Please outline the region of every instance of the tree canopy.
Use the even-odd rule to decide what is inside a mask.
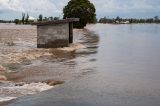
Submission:
[[[86,26],[87,23],[94,23],[96,20],[96,13],[95,15],[96,10],[94,5],[88,0],[70,0],[68,3],[68,5],[64,7],[63,11],[64,15],[63,17],[64,19],[67,18],[80,18],[80,21],[75,23],[74,22],[74,27],[77,28],[84,28],[82,27]]]
[[[40,14],[38,20],[39,21],[43,21],[43,16],[44,15]]]

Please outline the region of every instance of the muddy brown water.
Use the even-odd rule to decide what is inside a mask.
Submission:
[[[27,42],[32,42],[33,46],[24,48],[18,48],[18,46],[22,46],[24,45],[15,45],[15,47],[17,46],[17,49],[22,49],[23,52],[27,52],[28,53],[32,55],[39,52],[49,53],[49,55],[45,55],[41,54],[38,58],[31,60],[24,59],[25,61],[21,63],[11,63],[6,66],[14,72],[7,74],[6,75],[8,79],[8,80],[12,81],[21,82],[25,82],[29,83],[34,82],[40,82],[49,80],[68,81],[80,76],[84,73],[90,71],[90,67],[89,62],[85,61],[87,55],[96,53],[95,46],[97,49],[97,45],[99,41],[99,40],[98,36],[93,32],[90,31],[86,29],[80,30],[74,30],[74,34],[75,34],[74,40],[73,47],[72,46],[63,50],[51,49],[40,49],[40,51],[35,46],[36,42],[33,42],[36,37],[34,39],[35,33],[35,27],[31,27],[32,32],[27,33],[31,35],[27,38],[34,40],[33,41],[29,41]],[[26,35],[22,35],[22,39],[26,42],[28,39],[26,40]],[[22,56],[22,58],[18,59],[19,60],[23,60],[23,54],[21,55],[20,51],[20,55],[16,55],[18,56]],[[78,65],[81,63],[88,63],[84,66]],[[93,56],[89,57],[90,61],[92,61],[92,57]],[[25,30],[24,31],[24,34],[26,29],[22,29],[21,31]],[[95,35],[91,38],[90,35]],[[84,45],[83,49],[80,47]],[[90,48],[90,52],[89,50],[85,48]],[[87,45],[89,44],[87,43],[91,44],[93,45]],[[80,60],[79,62],[79,58],[81,58]],[[12,47],[13,46],[9,47],[12,48]],[[30,55],[28,56],[27,54],[28,58]],[[25,49],[27,48],[28,50]],[[69,50],[72,49],[74,50]],[[28,52],[27,51],[31,50]]]
[[[0,101],[6,100],[2,97],[8,98],[24,96],[23,94],[24,90],[26,93],[24,94],[30,94],[30,91],[41,90],[37,88],[34,88],[32,83],[36,83],[38,84],[34,86],[43,86],[45,90],[46,89],[51,88],[47,86],[45,89],[46,84],[42,85],[38,82],[47,82],[52,85],[61,84],[64,82],[67,82],[76,78],[82,76],[86,73],[90,72],[90,69],[88,67],[91,65],[81,67],[81,65],[77,65],[81,62],[85,62],[85,58],[83,59],[82,57],[81,61],[77,60],[77,56],[83,57],[89,53],[86,47],[85,43],[93,40],[96,38],[96,42],[98,42],[99,40],[96,34],[95,33],[95,37],[89,37],[90,35],[94,35],[94,33],[86,29],[78,30],[79,29],[74,30],[75,37],[74,38],[74,43],[70,45],[72,46],[66,48],[50,49],[37,49],[36,46],[36,39],[37,37],[36,32],[36,28],[35,26],[11,25],[5,25],[2,28],[3,24],[0,28],[1,32],[0,33],[0,64],[6,68],[9,72],[4,74],[8,79],[8,80],[13,82],[19,85],[19,83],[24,82],[27,84],[31,84],[29,88],[28,92],[24,86],[23,88],[19,87],[19,88],[15,86],[11,83],[3,84],[2,82],[0,85],[1,86],[0,91]],[[94,44],[95,40],[92,45],[91,48],[98,43]],[[16,91],[12,90],[16,89]],[[11,93],[6,93],[9,92]]]
[[[31,65],[27,66],[21,73],[25,73],[24,77],[19,79],[26,80],[28,75],[29,80],[33,80],[48,79],[52,78],[64,80],[67,82],[62,85],[53,89],[35,95],[23,97],[16,100],[9,104],[9,106],[64,106],[159,106],[160,104],[160,62],[160,24],[143,24],[121,25],[97,24],[87,26],[86,29],[76,32],[75,35],[81,35],[76,37],[75,38],[76,42],[83,44],[86,48],[80,49],[73,52],[58,53],[57,58],[43,57],[38,60],[34,61]],[[33,69],[33,73],[32,77],[29,77],[32,72]],[[41,76],[39,77],[33,77],[34,75]],[[19,76],[24,75],[20,74]]]

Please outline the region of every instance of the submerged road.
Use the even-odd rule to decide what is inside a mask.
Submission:
[[[69,68],[74,68],[75,72],[77,70],[81,71],[83,69],[83,73],[72,80],[66,83],[48,91],[43,92],[35,95],[22,97],[8,104],[10,106],[160,106],[160,45],[160,25],[153,24],[137,25],[107,25],[97,24],[86,28],[92,31],[95,31],[96,35],[89,32],[84,34],[86,35],[81,43],[88,47],[81,51],[76,52],[75,58],[71,61],[77,64],[73,67]],[[85,71],[84,73],[84,67],[86,67]]]

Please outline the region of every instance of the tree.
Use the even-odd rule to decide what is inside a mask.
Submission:
[[[28,12],[25,20],[26,24],[28,24],[29,17]]]
[[[44,17],[43,21],[48,21],[48,18],[46,17]]]
[[[52,21],[53,19],[52,15],[50,18],[49,16],[49,20]]]
[[[25,13],[22,13],[22,22],[24,25],[25,21]]]
[[[63,11],[64,15],[63,17],[64,19],[67,18],[80,18],[80,21],[75,23],[74,22],[74,27],[79,28],[84,28],[82,27],[86,26],[87,23],[94,23],[96,20],[96,13],[95,15],[96,10],[94,5],[88,0],[70,0],[68,3],[68,5],[64,7]]]
[[[59,17],[54,17],[53,21],[54,20],[59,20]]]
[[[38,20],[39,21],[43,21],[43,16],[44,15],[40,14]]]
[[[20,20],[19,22],[19,19],[15,19],[14,22],[15,24],[19,24]]]
[[[154,19],[154,20],[157,24],[159,20],[159,16],[155,16]]]
[[[153,23],[154,19],[152,18],[148,18],[147,20],[146,18],[146,23]]]
[[[122,21],[122,17],[121,19],[118,15],[116,18],[116,22],[117,21],[121,22]]]
[[[129,23],[133,23],[133,19],[131,19],[133,18],[129,19]]]
[[[102,17],[99,21],[99,23],[107,23],[107,18],[105,16],[103,19]]]

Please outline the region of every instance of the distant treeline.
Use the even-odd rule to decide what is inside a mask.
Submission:
[[[42,16],[44,15],[40,14],[37,20],[38,21],[48,21],[55,20],[59,20],[59,17],[51,17],[53,16],[49,17],[44,17]]]
[[[121,19],[118,15],[116,18],[111,18],[113,19],[105,17],[104,18],[100,18],[98,22],[100,23],[104,23],[119,24],[124,24],[139,23],[160,23],[160,21],[159,16],[156,16],[152,18],[141,19],[131,18],[126,19],[122,18]]]
[[[125,24],[140,23],[160,23],[160,19],[159,16],[156,16],[152,18],[148,18],[144,19],[145,18],[140,19],[134,18],[121,18],[118,16],[115,18],[106,18],[108,17],[101,18],[98,20],[96,21],[99,23],[103,23],[118,24]],[[28,13],[27,14],[23,13],[22,14],[22,19],[16,19],[7,21],[5,20],[0,20],[0,23],[8,23],[23,24],[31,24],[32,22],[39,21],[46,21],[57,20],[61,19],[58,17],[51,17],[53,16],[49,17],[45,17],[41,14],[39,15],[37,19],[30,19],[30,17]]]
[[[0,20],[0,23],[13,23],[13,21],[12,21]]]
[[[53,16],[49,17],[43,17],[43,16],[41,13],[37,19],[30,19],[29,14],[28,16],[28,12],[27,15],[24,13],[22,13],[22,19],[21,20],[17,19],[14,20],[14,23],[17,24],[31,24],[32,22],[39,21],[48,21],[55,20],[59,20],[59,17],[51,17]]]
[[[48,21],[55,20],[59,20],[59,17],[51,17],[53,16],[49,17],[43,17],[43,16],[41,13],[37,19],[31,18],[30,17],[28,13],[26,14],[27,13],[22,13],[22,18],[20,19],[16,19],[8,21],[4,20],[0,20],[0,23],[9,23],[22,24],[31,24],[32,22],[39,21]]]

